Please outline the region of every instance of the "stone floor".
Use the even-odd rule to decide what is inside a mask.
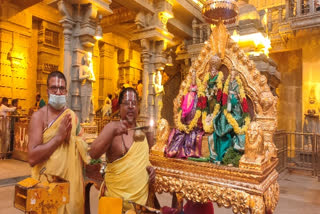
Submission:
[[[278,205],[275,211],[276,214],[284,214],[288,213],[293,214],[315,214],[320,213],[320,183],[317,178],[300,174],[292,174],[285,172],[280,174],[279,178],[280,190],[280,197]],[[14,189],[14,184],[24,177],[30,174],[30,167],[27,163],[14,160],[0,160],[0,214],[20,214],[24,212],[18,210],[13,207]],[[98,191],[94,188],[91,189],[91,213],[93,214],[97,213],[97,209],[98,199],[97,201]],[[170,206],[171,202],[171,198],[170,194],[162,194],[158,196],[161,206]],[[232,213],[231,209],[220,208],[215,205],[215,214],[230,214]]]

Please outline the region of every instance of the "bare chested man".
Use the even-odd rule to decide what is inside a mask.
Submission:
[[[150,166],[149,159],[149,149],[154,144],[153,133],[146,130],[144,134],[137,131],[129,129],[136,127],[136,120],[139,111],[138,94],[133,88],[129,87],[122,90],[119,97],[120,111],[120,121],[111,122],[106,125],[98,137],[93,143],[89,152],[91,157],[96,159],[105,153],[108,161],[105,173],[105,184],[107,189],[104,194],[107,196],[114,197],[123,198],[125,202],[124,205],[124,210],[132,209],[128,201],[133,201],[140,204],[145,205],[148,197],[148,183],[154,181],[155,175],[154,169]]]
[[[38,179],[46,181],[47,176],[49,181],[59,178],[69,181],[70,185],[70,203],[59,208],[58,213],[63,214],[84,213],[83,177],[82,176],[82,162],[81,158],[85,160],[86,146],[82,138],[78,137],[80,127],[74,112],[66,107],[66,96],[67,92],[66,85],[66,79],[63,73],[55,71],[49,74],[47,81],[47,90],[49,99],[48,104],[33,114],[30,122],[29,131],[28,158],[29,163],[32,167],[32,177]],[[42,177],[42,173],[47,175]]]

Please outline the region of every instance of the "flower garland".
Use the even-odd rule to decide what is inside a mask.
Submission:
[[[177,128],[181,131],[188,133],[194,129],[197,125],[197,123],[201,115],[201,110],[196,110],[195,116],[194,117],[191,121],[189,125],[186,125],[181,122],[181,118],[182,110],[179,110],[177,120],[175,121],[176,123]]]
[[[203,118],[202,116],[202,122],[204,131],[208,133],[212,133],[214,130],[213,124],[212,121],[209,125],[206,121],[207,116],[207,112],[205,110],[202,114]],[[214,112],[212,114],[212,118],[215,118],[218,113],[220,109],[220,104],[216,104],[214,110]]]
[[[239,86],[240,99],[242,107],[242,109],[244,113],[248,113],[248,106],[246,96],[245,94],[243,85],[241,80],[239,76],[238,77],[237,75],[236,80]]]
[[[197,125],[199,119],[202,115],[202,119],[203,129],[207,132],[213,132],[213,124],[208,125],[205,121],[208,112],[204,111],[207,108],[203,105],[206,104],[205,91],[205,86],[207,85],[202,83],[206,83],[209,79],[209,73],[207,73],[204,77],[203,81],[201,81],[197,76],[196,79],[196,83],[198,88],[197,93],[199,105],[197,103],[197,109],[194,117],[191,121],[189,125],[186,125],[181,122],[181,116],[182,112],[181,108],[178,112],[178,117],[176,117],[175,123],[178,129],[181,131],[188,133],[194,129]],[[222,81],[223,77],[223,73],[221,71],[218,73],[217,84],[218,91],[217,98],[218,102],[222,99],[220,98],[219,100],[219,93],[221,98],[221,93],[223,85]],[[192,82],[192,81],[193,80],[189,79],[184,90],[184,95],[185,95],[189,92],[188,89],[189,89]],[[220,104],[216,104],[215,107],[213,114],[214,118],[218,113],[220,109]]]
[[[233,128],[236,134],[245,134],[245,133],[247,130],[248,126],[250,123],[250,117],[248,116],[246,116],[245,120],[245,124],[240,128],[237,122],[232,115],[228,112],[227,113],[227,109],[224,109],[224,114],[226,117],[228,122]]]
[[[220,109],[220,105],[219,103],[221,100],[222,89],[223,85],[222,81],[223,77],[223,73],[220,71],[219,73],[218,71],[217,84],[217,89],[218,87],[217,95],[217,99],[218,103],[215,105],[214,110],[211,117],[214,118],[218,114]],[[213,124],[212,121],[209,125],[206,121],[207,116],[207,112],[205,111],[203,111],[202,116],[202,122],[204,131],[208,133],[212,133],[214,130]],[[203,82],[207,83],[209,79],[209,73],[206,75]]]
[[[233,128],[236,134],[245,134],[246,131],[250,122],[250,118],[248,114],[245,118],[245,124],[240,128],[237,122],[231,114],[231,113],[228,112],[226,108],[224,110],[224,114],[226,117],[228,122]],[[243,113],[247,113],[248,112],[248,108],[245,94],[243,85],[241,80],[239,76],[237,76],[236,79],[237,83],[239,87],[240,101],[243,109]],[[228,92],[230,80],[230,76],[226,79],[225,85],[223,90],[223,94],[222,103],[224,107],[227,103],[228,96]]]
[[[227,103],[228,97],[228,93],[230,78],[230,76],[229,76],[226,81],[225,84],[224,88],[223,89],[222,101],[222,105],[225,106]]]
[[[181,131],[188,133],[194,129],[197,125],[198,121],[201,116],[202,111],[201,110],[197,108],[195,115],[188,125],[183,124],[181,121],[182,108],[178,112],[178,117],[176,117],[175,123],[178,129]],[[202,86],[201,82],[197,76],[196,78],[196,83],[198,88],[197,92],[198,100],[203,94],[204,96],[204,91],[201,86]],[[192,79],[188,79],[186,86],[184,90],[184,95],[185,95],[189,92],[188,89],[189,89],[191,84],[192,84]]]

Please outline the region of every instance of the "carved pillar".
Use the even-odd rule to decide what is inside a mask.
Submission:
[[[200,39],[200,43],[203,43],[204,39],[203,36],[204,26],[203,25],[199,27],[199,32],[200,36],[199,34]]]
[[[268,26],[268,32],[271,32],[272,30],[272,10],[270,10],[272,9],[268,10],[267,14],[268,20],[267,18]]]
[[[143,75],[142,79],[143,89],[142,94],[141,109],[141,113],[139,113],[143,116],[147,116],[149,115],[148,108],[148,104],[147,100],[148,96],[149,75],[149,69],[150,55],[149,50],[150,52],[150,47],[149,40],[147,39],[142,39],[141,42],[142,51],[141,55],[143,64]]]
[[[70,20],[66,20],[66,19],[62,21],[62,25],[64,29],[63,31],[64,37],[64,64],[63,71],[66,77],[67,81],[68,97],[67,104],[70,108],[71,106],[71,67],[72,53],[71,48],[72,30],[73,24]]]
[[[193,35],[193,44],[197,43],[196,42],[196,38],[197,34],[196,29],[197,23],[196,19],[193,19],[192,23]]]
[[[290,2],[289,1],[291,0],[286,0],[285,5],[285,17],[286,21],[287,21],[290,15],[289,16],[290,12],[289,9],[290,11],[290,5],[289,7]]]
[[[115,54],[116,52],[116,48],[109,44],[105,43],[101,46],[100,51],[100,63],[99,84],[99,105],[100,107],[103,103],[104,99],[106,98],[108,94],[112,94],[117,90],[117,86],[113,84],[118,81],[117,80],[118,75],[119,77],[117,59]],[[110,71],[114,71],[115,72],[110,72]]]
[[[282,18],[283,8],[280,7],[278,10],[278,18],[280,24],[282,22]]]
[[[315,11],[315,6],[314,8],[315,4],[315,0],[309,0],[309,7],[310,9],[309,13],[313,14]]]
[[[297,14],[297,16],[300,16],[301,14],[301,0],[297,0],[296,10]]]
[[[72,6],[68,3],[64,1],[60,1],[59,0],[58,5],[59,10],[63,16],[62,20],[59,22],[62,24],[64,31],[63,29],[64,39],[64,62],[63,73],[65,74],[67,81],[68,98],[67,99],[67,106],[71,107],[71,71],[72,51],[71,44],[73,28],[73,24],[74,24],[72,16]]]
[[[93,93],[90,94],[94,87],[90,84],[94,83],[96,80],[93,69],[94,68],[92,60],[93,48],[96,42],[94,38],[97,22],[96,18],[98,10],[97,5],[87,4],[79,4],[74,1],[61,0],[58,3],[59,10],[63,16],[61,22],[64,29],[64,67],[63,71],[67,79],[68,95],[67,105],[73,110],[74,110],[81,122],[92,122],[94,117],[93,110],[93,102],[92,97]],[[90,71],[91,73],[88,78],[80,80],[79,77],[79,70],[86,71],[86,72]],[[83,118],[81,118],[81,113],[83,114]]]

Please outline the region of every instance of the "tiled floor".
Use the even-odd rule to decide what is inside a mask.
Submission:
[[[315,214],[320,213],[320,183],[317,178],[313,177],[296,174],[290,174],[286,172],[281,174],[279,178],[280,190],[280,197],[278,205],[275,211],[276,214]],[[14,160],[0,160],[0,210],[0,214],[20,214],[24,212],[18,210],[13,207],[14,189],[14,185],[10,182],[5,185],[1,185],[1,183],[5,183],[5,181],[12,181],[11,177],[25,176],[30,174],[30,166],[26,163]],[[98,198],[98,192],[93,186],[91,189],[91,213],[93,214],[97,213]],[[171,198],[170,194],[162,194],[158,196],[161,205],[171,206]],[[215,204],[215,214],[232,214],[231,209],[219,208]]]

